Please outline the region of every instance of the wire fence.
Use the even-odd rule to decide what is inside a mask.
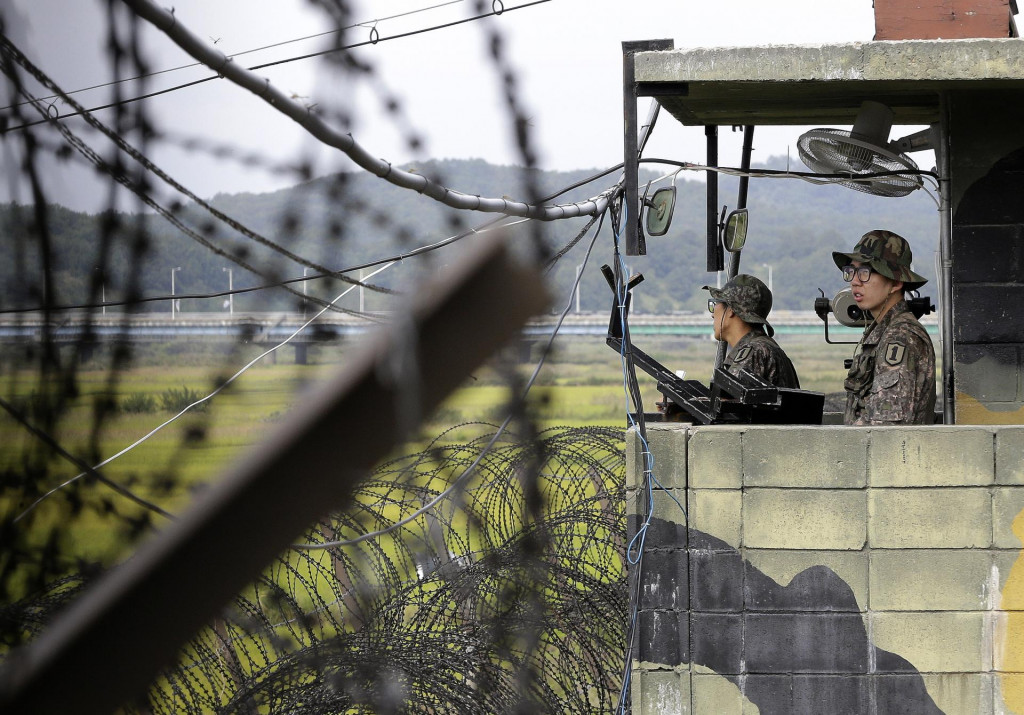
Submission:
[[[128,321],[155,300],[169,301],[175,315],[175,270],[171,270],[171,293],[156,300],[144,290],[152,265],[185,264],[210,272],[226,262],[261,286],[237,291],[276,291],[280,302],[360,314],[285,278],[304,268],[351,287],[373,289],[402,324],[402,286],[364,282],[325,262],[311,246],[327,243],[349,268],[415,258],[421,277],[437,271],[439,250],[482,232],[465,228],[464,208],[539,218],[586,216],[588,224],[553,233],[530,225],[519,252],[542,268],[570,253],[614,200],[614,188],[586,201],[551,207],[534,180],[535,150],[515,79],[515,64],[495,24],[484,35],[507,108],[509,129],[522,158],[521,200],[489,199],[444,187],[444,176],[416,177],[415,189],[453,208],[439,222],[448,238],[417,234],[386,209],[353,192],[343,174],[326,189],[335,211],[324,224],[304,224],[301,204],[255,224],[195,194],[152,159],[154,148],[167,141],[183,146],[143,104],[122,96],[120,78],[151,75],[137,33],[143,17],[164,18],[152,4],[135,1],[112,5],[108,16],[111,68],[109,116],[91,112],[36,63],[3,23],[0,64],[5,80],[0,132],[19,201],[3,208],[0,235],[7,257],[0,311],[30,308],[43,317],[40,340],[0,345],[0,432],[0,682],[69,606],[175,519],[191,493],[206,488],[190,472],[190,459],[218,427],[218,411],[189,410],[177,445],[159,450],[136,439],[118,399],[140,362],[139,348],[128,339]],[[609,712],[619,702],[629,599],[625,579],[624,459],[622,429],[600,427],[536,429],[526,402],[501,426],[474,423],[459,426],[378,466],[356,489],[352,507],[323,518],[184,645],[175,662],[123,710],[138,713],[533,712]],[[110,194],[109,210],[96,216],[85,242],[68,241],[67,212],[53,204],[47,174],[63,161],[91,167]],[[94,312],[111,298],[123,308],[125,330],[97,360],[88,315],[79,341],[63,348],[52,333],[69,305]],[[336,48],[323,65],[346,81],[382,84],[371,63],[352,54],[345,32],[366,32],[345,2],[317,2],[337,29]],[[310,167],[200,138],[184,148],[253,168],[306,179]],[[310,134],[330,143],[343,134],[350,107],[325,107],[308,117]],[[242,340],[226,349],[209,369],[214,394],[227,387],[248,349]],[[118,482],[106,473],[113,441],[144,452],[143,465]],[[357,220],[373,226],[388,250],[369,256],[344,227]],[[421,134],[391,99],[384,103],[411,146],[419,146]],[[100,654],[84,665],[99,678],[125,654]],[[476,3],[473,21],[516,8]],[[102,389],[83,395],[85,370],[102,373]],[[512,395],[524,389],[512,372],[502,377]],[[134,211],[120,210],[125,194],[134,197]],[[254,534],[264,525],[244,522],[237,527]],[[330,480],[338,468],[325,463],[321,478]],[[409,413],[416,413],[415,394],[408,393]],[[56,101],[70,110],[58,117]]]
[[[513,435],[485,452],[495,426],[475,423],[457,427],[458,440],[444,433],[421,450],[384,463],[358,489],[355,506],[312,527],[306,544],[283,555],[211,624],[187,643],[176,667],[165,670],[135,711],[157,713],[246,712],[524,712],[579,713],[612,711],[616,702],[627,598],[624,575],[624,463],[621,431],[611,428],[552,428],[526,440]],[[52,582],[44,592],[5,608],[7,618],[32,634],[82,589],[87,578],[78,574]],[[479,459],[475,477],[398,530],[353,544],[317,548],[317,544],[353,539],[386,528],[448,488],[453,477]]]

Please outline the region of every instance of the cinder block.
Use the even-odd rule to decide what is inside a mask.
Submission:
[[[690,491],[690,523],[693,528],[720,539],[734,547],[739,547],[741,539],[742,494],[740,490],[720,490],[700,489]]]
[[[860,550],[865,544],[867,520],[867,500],[864,492],[848,490],[778,489],[751,488],[745,491],[743,499],[743,546],[754,548],[833,550]]]
[[[643,610],[638,613],[639,630],[637,636],[638,660],[647,668],[657,667],[672,668],[690,662],[688,616],[685,611],[663,611]]]
[[[627,490],[636,489],[641,480],[644,469],[642,455],[643,443],[635,427],[630,427],[625,434],[625,482]]]
[[[968,673],[945,673],[941,674],[924,674],[923,678],[927,691],[941,712],[950,714],[957,713],[988,715],[993,715],[993,678],[992,674]]]
[[[791,713],[793,705],[793,677],[789,675],[750,674],[740,680],[740,690],[751,704],[760,708],[750,712],[771,713]],[[748,715],[746,710],[743,715]]]
[[[988,488],[966,488],[869,489],[869,531],[870,545],[874,548],[981,548],[990,546],[992,530],[991,517],[991,499]]]
[[[792,709],[788,711],[794,715],[821,715],[825,713],[832,715],[860,715],[872,712],[870,706],[870,682],[867,676],[859,675],[795,675],[793,679],[793,702]]]
[[[1024,486],[1009,486],[1007,487],[998,487],[993,490],[993,540],[995,548],[1003,548],[1020,549],[1022,545],[1022,536],[1024,536]]]
[[[870,484],[874,487],[934,486],[979,486],[993,483],[995,458],[993,431],[988,427],[941,426],[937,427],[874,427],[870,429],[869,474]]]
[[[1024,610],[1024,554],[1018,549],[1006,551],[993,551],[993,574],[990,588],[993,592],[993,608],[1008,608]],[[1009,585],[1012,590],[1018,590],[1021,595],[1020,599],[1011,596],[1005,591]],[[1014,605],[1007,605],[1010,601]]]
[[[1024,710],[1024,674],[1010,674],[1002,673],[995,676],[993,685],[995,706],[994,711],[995,715],[1016,715]]]
[[[708,426],[694,428],[690,434],[688,445],[688,461],[690,486],[694,488],[740,488],[742,484],[742,450],[741,439],[745,428],[733,426]]]
[[[868,617],[871,623],[871,635],[874,645],[904,658],[920,673],[981,672],[987,669],[990,660],[986,652],[984,632],[985,614],[980,612],[933,612],[929,613],[871,612]]]
[[[763,487],[860,488],[865,485],[869,434],[863,430],[851,430],[840,427],[772,427],[750,427],[743,435],[743,479],[746,486]]]
[[[1019,225],[1000,226],[996,225],[984,225],[980,226],[957,224],[957,236],[953,250],[953,264],[952,268],[955,282],[982,282],[986,283],[1013,282],[1019,280],[1021,245]],[[1000,256],[999,260],[993,260],[992,256]],[[959,373],[959,363],[956,368]]]
[[[752,610],[772,611],[789,610],[840,611],[866,611],[868,600],[868,556],[866,552],[850,551],[806,551],[749,549],[743,552],[748,562],[744,584],[745,608]]]
[[[713,674],[694,673],[692,679],[694,710],[694,714],[737,715],[743,715],[751,710],[744,708],[744,698],[737,685],[721,675]]]
[[[982,344],[1003,343],[1013,344],[1020,341],[1020,336],[1024,334],[1024,315],[1019,311],[998,309],[999,307],[1024,304],[1024,286],[1020,283],[992,285],[962,283],[954,286],[954,305],[956,305],[957,319],[954,325],[954,339],[956,343],[978,343]]]
[[[686,511],[686,490],[678,489],[666,490],[656,489],[653,492],[653,508],[652,515],[657,518],[677,525],[681,528],[688,524],[688,515]],[[655,544],[659,546],[668,546],[676,544]]]
[[[968,611],[985,610],[989,605],[989,585],[992,564],[991,553],[984,550],[967,549],[949,550],[928,550],[910,549],[884,550],[874,549],[870,556],[870,607],[874,610],[897,611],[938,611],[945,610]]]
[[[738,675],[742,672],[743,658],[743,616],[739,613],[697,613],[693,614],[691,622],[692,663],[702,666],[722,675]]]
[[[869,663],[867,634],[860,613],[790,613],[776,614],[748,612],[745,616],[744,645],[745,663],[747,671],[762,673],[787,673],[850,674],[867,672]]]
[[[956,711],[939,711],[927,689],[923,677],[916,672],[899,674],[882,674],[870,677],[874,707],[869,713],[880,715],[897,714],[922,714],[936,715],[941,712],[945,715],[953,715]]]
[[[735,550],[695,550],[690,551],[690,582],[691,586],[690,607],[695,611],[718,612],[740,612],[743,607],[743,582],[744,570],[742,556]]]
[[[996,484],[1011,485],[1024,485],[1024,427],[995,427],[996,441],[995,478]]]
[[[647,441],[653,460],[651,466],[653,475],[658,485],[666,489],[685,488],[687,483],[687,442],[688,434],[685,426],[671,423],[652,423],[647,425]],[[641,451],[638,462],[637,481],[642,478],[643,463]],[[638,444],[642,446],[642,440],[637,439]]]
[[[690,671],[662,670],[644,670],[634,669],[632,673],[632,710],[635,715],[650,715],[656,713],[660,715],[691,715],[690,703],[691,699],[690,684]]]
[[[640,599],[640,608],[644,610],[653,609],[685,610],[688,606],[688,557],[685,549],[679,548],[665,550],[648,548],[643,555],[642,579]]]
[[[1018,611],[995,611],[992,620],[993,637],[992,642],[992,656],[993,670],[1002,673],[1014,673],[1024,675],[1024,612]]]
[[[956,345],[955,360],[956,367],[955,378],[957,391],[984,404],[1016,401],[1018,397],[1018,372],[1019,354],[1017,345],[985,343],[981,344],[961,344]]]

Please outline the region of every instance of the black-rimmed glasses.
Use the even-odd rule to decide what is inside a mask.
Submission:
[[[709,299],[708,302],[708,308],[709,312],[713,314],[715,310],[715,306],[719,301],[715,299]]]
[[[862,266],[856,267],[852,265],[847,265],[842,270],[842,276],[844,281],[851,283],[855,275],[861,283],[865,283],[869,281],[870,277],[875,271],[869,266]]]

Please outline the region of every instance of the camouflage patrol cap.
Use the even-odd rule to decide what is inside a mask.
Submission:
[[[727,305],[740,319],[749,324],[763,324],[769,337],[774,335],[774,331],[767,321],[767,317],[771,310],[773,301],[772,294],[766,285],[757,277],[747,274],[739,274],[725,284],[721,289],[709,286],[702,286],[709,291],[712,298]]]
[[[902,281],[906,290],[916,290],[926,283],[927,279],[911,270],[912,254],[909,243],[902,237],[892,232],[884,230],[872,230],[862,236],[852,253],[833,252],[833,258],[840,270],[853,261],[868,265],[881,275],[894,280]]]

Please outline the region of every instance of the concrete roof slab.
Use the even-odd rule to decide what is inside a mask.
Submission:
[[[957,89],[1015,88],[1024,90],[1024,39],[989,39],[890,41],[833,45],[701,48],[635,53],[635,74],[641,95],[654,96],[684,124],[768,124],[851,123],[863,99],[882,100],[894,108],[896,124],[920,124],[936,121],[939,93]]]

